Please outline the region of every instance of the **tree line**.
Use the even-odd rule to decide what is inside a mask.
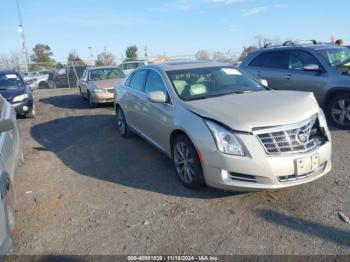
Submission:
[[[34,46],[31,53],[30,60],[29,71],[35,71],[46,70],[59,69],[64,67],[64,64],[57,62],[53,57],[53,52],[49,45],[39,43]],[[23,65],[25,64],[24,58],[20,51],[13,51],[8,54],[4,54],[0,55],[0,68],[9,68],[19,70],[23,69]],[[105,48],[102,52],[97,55],[97,59],[94,61],[89,61],[89,63],[93,62],[97,66],[101,66],[116,65],[116,57],[110,52]],[[72,49],[69,54],[67,58],[67,64],[84,65],[88,64],[79,55],[76,49]],[[137,60],[138,56],[138,50],[137,46],[133,45],[128,47],[125,52],[125,57],[124,61],[130,61]]]

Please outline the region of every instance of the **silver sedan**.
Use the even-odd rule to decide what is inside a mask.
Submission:
[[[184,185],[191,188],[198,188],[206,184],[220,189],[241,191],[264,190],[283,188],[310,182],[323,176],[331,170],[331,138],[324,115],[312,93],[289,91],[273,91],[268,89],[266,81],[260,82],[243,73],[234,67],[214,62],[170,62],[159,65],[148,65],[137,69],[116,89],[115,106],[119,133],[126,138],[136,133],[161,150],[173,160],[176,173]]]

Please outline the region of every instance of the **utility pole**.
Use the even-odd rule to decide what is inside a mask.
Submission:
[[[90,58],[92,65],[93,63],[93,59],[92,48],[90,45],[88,48],[90,52]]]
[[[19,4],[19,0],[16,0],[17,9],[19,21],[18,30],[19,34],[20,32],[21,41],[20,39],[22,54],[24,58],[25,65],[26,71],[27,73],[29,70],[28,66],[29,64],[29,60],[28,56],[27,49],[24,32],[22,18]]]
[[[148,60],[148,56],[147,47],[146,45],[144,48],[144,54],[145,60]]]

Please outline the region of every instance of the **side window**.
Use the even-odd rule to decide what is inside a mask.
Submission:
[[[269,68],[284,69],[288,69],[288,51],[284,50],[280,50],[282,51],[271,51],[265,52],[257,56],[250,64],[250,66],[262,67]]]
[[[260,54],[252,60],[249,64],[249,66],[260,67],[262,67],[264,63],[265,59],[266,61],[266,55],[269,54],[265,52],[265,53]]]
[[[133,76],[133,74],[130,74],[124,83],[124,86],[129,87],[130,87],[131,80]]]
[[[156,72],[152,70],[150,70],[148,75],[145,87],[145,93],[148,93],[154,91],[163,91],[167,94],[167,90],[163,80],[161,76]]]
[[[130,88],[134,89],[141,92],[144,92],[144,87],[147,74],[147,70],[139,70],[135,72],[134,73],[130,83]]]
[[[294,50],[296,51],[290,51],[289,62],[289,64],[288,69],[293,70],[303,70],[303,69],[305,65],[316,64],[320,66],[320,65],[316,58],[307,52],[298,50]]]

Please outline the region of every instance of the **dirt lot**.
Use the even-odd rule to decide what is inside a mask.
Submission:
[[[36,91],[37,113],[36,119],[19,119],[24,146],[25,163],[17,175],[17,232],[13,254],[204,254],[350,254],[350,224],[343,223],[337,216],[338,209],[350,216],[350,133],[346,131],[333,131],[334,149],[334,167],[331,174],[313,183],[281,191],[240,194],[223,192],[208,188],[200,191],[192,191],[183,187],[176,177],[171,161],[138,137],[126,141],[118,136],[112,107],[88,108],[87,103],[82,101],[75,90]]]

